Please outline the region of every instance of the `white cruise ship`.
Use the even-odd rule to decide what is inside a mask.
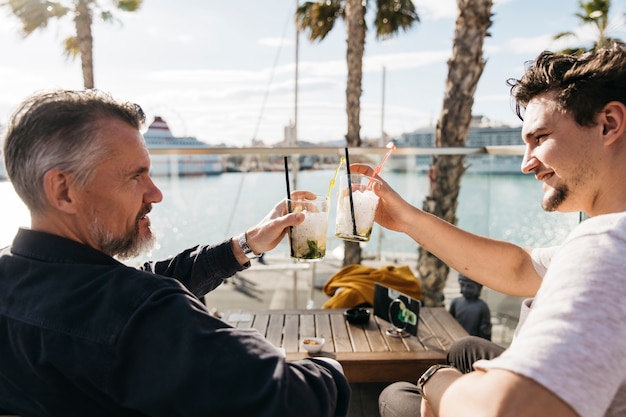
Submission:
[[[151,175],[156,176],[181,176],[204,175],[216,175],[223,173],[223,166],[221,156],[216,154],[173,154],[167,155],[155,154],[151,154],[151,160],[152,166]],[[143,135],[149,150],[161,149],[210,148],[209,145],[193,137],[177,137],[173,136],[166,122],[161,117],[156,116],[153,122],[149,125],[148,129]]]

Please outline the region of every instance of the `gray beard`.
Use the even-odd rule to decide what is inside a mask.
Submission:
[[[92,240],[97,245],[98,249],[112,257],[123,259],[130,259],[150,250],[153,246],[155,242],[155,237],[150,229],[149,234],[145,237],[141,237],[139,230],[139,220],[136,221],[134,230],[130,233],[124,236],[115,236],[103,226],[97,217],[91,217],[95,220],[90,224],[88,229]]]

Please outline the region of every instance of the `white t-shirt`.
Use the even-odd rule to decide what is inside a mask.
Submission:
[[[532,303],[532,310],[528,299],[524,304],[516,335],[509,348],[498,359],[477,361],[473,366],[478,369],[506,369],[534,380],[557,395],[583,417],[626,416],[626,212],[590,218],[576,227],[560,247],[534,250],[532,256],[537,272],[544,277],[542,285]]]

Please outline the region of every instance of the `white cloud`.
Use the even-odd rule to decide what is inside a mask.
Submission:
[[[450,56],[450,50],[443,51],[426,51],[386,54],[381,54],[364,57],[364,72],[373,71],[380,71],[383,65],[389,70],[394,70],[415,68],[419,68],[442,62],[446,62]]]
[[[523,55],[531,55],[535,54],[540,51],[548,48],[553,41],[553,36],[547,35],[542,35],[534,37],[517,37],[513,38],[508,41],[508,45],[512,52]]]
[[[146,27],[145,32],[147,34],[152,37],[156,37],[159,35],[159,31],[156,25],[150,25]]]
[[[414,1],[420,20],[429,19],[438,19],[455,18],[457,14],[457,5],[455,0],[414,0]]]
[[[218,84],[227,83],[237,83],[247,81],[261,81],[267,79],[267,73],[263,70],[259,71],[245,70],[212,70],[181,70],[159,71],[146,72],[146,78],[156,81],[174,83],[182,82],[180,83],[193,84],[199,82],[214,83]]]
[[[267,38],[262,38],[257,42],[259,45],[273,47],[290,46],[295,44],[295,42],[291,39],[287,38],[271,37],[265,37]]]
[[[192,43],[194,39],[193,35],[185,34],[179,34],[181,35],[177,35],[176,38],[178,41],[179,42],[183,44],[187,44]]]

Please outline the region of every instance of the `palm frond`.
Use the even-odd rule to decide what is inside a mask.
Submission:
[[[127,11],[132,12],[138,10],[142,4],[142,0],[117,0],[116,5],[117,8],[123,11]]]
[[[64,55],[68,60],[72,60],[76,58],[79,54],[79,49],[78,40],[76,36],[71,36],[63,40],[64,51]]]
[[[19,18],[22,24],[22,30],[25,36],[29,35],[37,29],[46,27],[50,18],[59,18],[64,16],[71,10],[59,3],[43,0],[8,0],[7,5],[11,8],[14,15]]]
[[[572,47],[558,52],[569,54],[578,55],[582,53],[609,45],[614,39],[609,34],[612,28],[609,22],[609,15],[611,4],[611,0],[578,0],[580,11],[574,14],[579,20],[582,26],[592,25],[597,30],[597,38],[590,47]],[[572,32],[562,32],[552,38],[556,40],[567,37],[575,37],[576,35]]]
[[[575,33],[571,31],[566,31],[568,32],[562,32],[555,35],[553,37],[554,40],[558,40],[563,38],[572,37],[576,37],[576,35]]]
[[[318,40],[319,41],[323,40],[332,29],[337,19],[342,18],[344,14],[344,8],[341,1],[337,0],[324,0],[326,1],[306,2],[297,8],[296,13],[296,23],[299,29],[304,31],[309,30],[308,38],[312,41]]]
[[[406,31],[416,22],[420,21],[416,11],[415,6],[412,0],[377,0],[377,11],[375,21],[376,31],[376,37],[384,39],[389,38],[397,34],[401,28]]]
[[[571,55],[578,56],[583,54],[589,50],[589,49],[586,48],[581,46],[582,47],[579,47],[567,48],[560,51],[558,53],[567,55]]]

